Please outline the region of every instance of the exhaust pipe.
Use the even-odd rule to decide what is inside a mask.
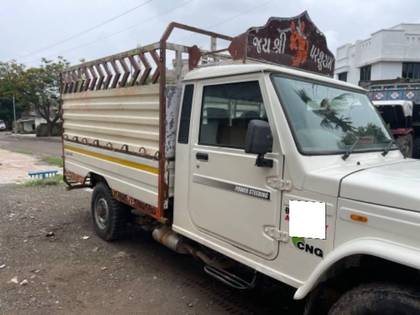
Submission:
[[[183,240],[182,236],[181,236],[175,232],[169,227],[165,225],[161,225],[153,230],[152,235],[154,239],[155,240],[160,243],[172,250],[180,254],[188,254],[190,253],[187,249]]]
[[[152,233],[153,239],[170,249],[180,254],[189,254],[196,258],[200,259],[206,265],[204,268],[205,272],[226,284],[237,289],[248,289],[254,287],[257,273],[255,272],[251,283],[226,270],[226,268],[233,266],[229,260],[224,262],[214,258],[209,257],[208,255],[192,244],[187,243],[183,237],[175,232],[167,225],[162,225],[155,228]]]
[[[180,235],[172,230],[168,225],[162,225],[155,228],[152,233],[154,240],[160,243],[170,249],[180,254],[189,254],[194,257],[199,259],[207,265],[212,266],[219,269],[224,269],[232,264],[230,263],[219,261],[217,259],[211,258],[205,253],[193,245],[186,242],[184,238]]]

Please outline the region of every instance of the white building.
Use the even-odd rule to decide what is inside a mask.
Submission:
[[[47,123],[46,122],[46,120],[39,115],[35,110],[27,110],[22,113],[20,119],[16,120],[17,128],[17,132],[20,133],[36,133],[36,129],[37,129],[39,125]]]
[[[365,40],[359,40],[354,44],[347,44],[338,48],[336,54],[335,78],[355,84],[362,84],[371,81],[402,79],[420,79],[420,24],[411,24],[403,23],[387,29],[382,29],[372,34],[371,37]]]

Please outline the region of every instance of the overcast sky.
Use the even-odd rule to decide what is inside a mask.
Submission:
[[[229,35],[236,35],[243,32],[249,27],[263,25],[270,16],[288,17],[296,15],[307,9],[313,21],[326,36],[331,51],[335,53],[337,47],[346,43],[366,38],[374,31],[404,22],[413,23],[420,23],[420,0],[304,0],[187,0],[1,0],[0,19],[0,62],[14,59],[28,65],[36,65],[41,57],[53,58],[60,54],[72,62],[76,62],[82,58],[90,60],[157,41],[168,23],[174,21],[205,28]],[[144,5],[113,21],[90,31],[85,31],[130,9],[144,3]],[[192,44],[195,38],[184,34],[174,34],[172,41],[180,40]],[[64,40],[61,44],[55,45]]]

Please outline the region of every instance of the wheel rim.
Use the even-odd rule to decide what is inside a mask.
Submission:
[[[106,199],[102,198],[98,198],[95,205],[94,212],[95,221],[98,227],[102,230],[106,228],[108,222],[109,216],[109,207],[107,202]]]

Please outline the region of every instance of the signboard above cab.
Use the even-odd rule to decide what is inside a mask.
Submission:
[[[246,32],[234,38],[229,47],[229,51],[234,60],[255,60],[293,67],[325,75],[333,76],[334,72],[335,58],[328,48],[325,36],[316,26],[311,20],[306,11],[296,17],[288,18],[271,17],[263,27],[252,27]]]

